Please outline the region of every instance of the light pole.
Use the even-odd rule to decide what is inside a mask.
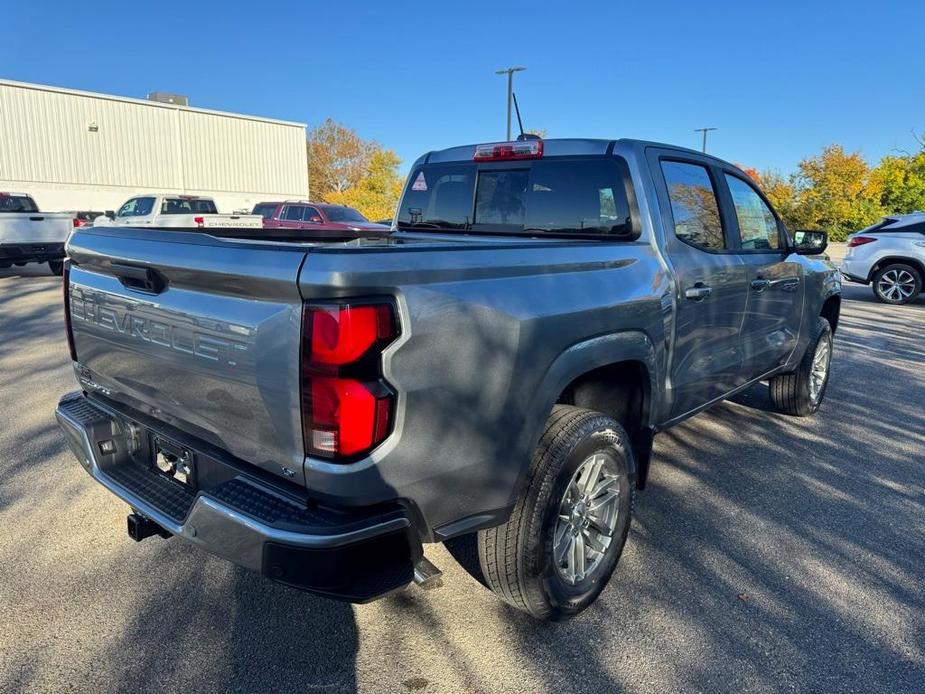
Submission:
[[[706,154],[707,134],[709,131],[713,131],[719,129],[715,127],[705,127],[701,128],[694,129],[694,132],[702,132],[703,136],[702,145],[702,152]]]
[[[521,66],[496,70],[496,74],[500,75],[507,74],[507,119],[506,140],[511,141],[511,114],[512,104],[513,82],[513,73],[516,72],[523,71],[527,68]]]

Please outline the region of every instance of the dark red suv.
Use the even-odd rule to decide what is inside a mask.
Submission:
[[[356,210],[350,207],[323,203],[314,203],[302,200],[292,200],[280,202],[262,202],[255,205],[252,214],[263,216],[264,228],[282,228],[341,231],[360,231],[381,232],[388,231],[389,226],[371,222]]]

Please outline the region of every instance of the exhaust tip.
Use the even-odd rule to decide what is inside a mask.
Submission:
[[[422,557],[414,567],[413,580],[416,585],[425,590],[431,590],[442,586],[442,572],[426,558]]]

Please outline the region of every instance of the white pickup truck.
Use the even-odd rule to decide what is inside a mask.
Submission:
[[[0,268],[8,268],[13,264],[21,266],[30,263],[48,263],[52,272],[57,275],[63,274],[64,244],[75,224],[73,215],[66,213],[41,213],[33,198],[26,194],[18,193],[0,192]]]
[[[218,228],[238,228],[247,229],[264,227],[261,215],[236,215],[218,214],[214,200],[207,197],[184,195],[145,194],[133,197],[123,204],[113,219],[100,217],[93,221],[95,226],[114,226],[201,229]]]

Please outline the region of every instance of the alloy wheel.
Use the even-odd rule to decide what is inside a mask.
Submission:
[[[613,540],[620,509],[620,477],[616,463],[611,456],[598,452],[584,460],[574,474],[561,500],[553,536],[553,549],[555,566],[560,577],[569,584],[574,585],[589,577],[597,570]]]
[[[827,333],[817,344],[813,359],[810,374],[809,390],[811,399],[814,404],[818,403],[828,376],[831,359],[831,350],[832,344],[831,335]]]
[[[915,279],[912,274],[905,270],[899,269],[892,269],[884,273],[878,281],[877,286],[878,293],[883,297],[892,301],[902,301],[907,300],[915,293]]]

